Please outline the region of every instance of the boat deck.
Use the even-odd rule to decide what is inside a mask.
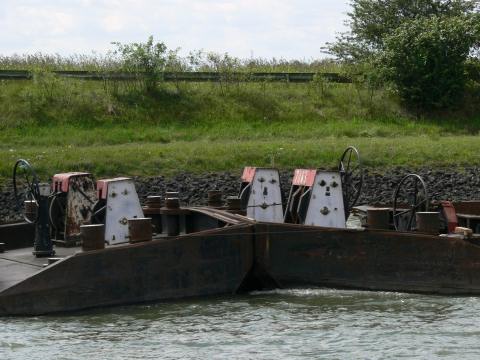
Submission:
[[[48,258],[37,258],[32,253],[33,247],[11,250],[4,253],[0,254],[0,280],[0,291],[5,289],[20,281],[22,281],[43,268],[48,264]],[[59,247],[55,247],[56,252],[55,257],[63,258],[81,251],[81,247],[73,247],[69,248]]]
[[[38,258],[33,254],[34,228],[32,224],[22,223],[16,224],[8,224],[0,225],[0,242],[6,243],[6,251],[0,254],[0,292],[30,277],[47,266],[49,262],[47,257]],[[189,230],[192,232],[214,229],[227,225],[238,225],[244,223],[252,223],[252,220],[240,215],[233,214],[215,209],[200,207],[187,209],[191,215],[201,219],[193,224]],[[82,247],[70,247],[54,246],[56,254],[51,257],[62,258],[82,252]],[[176,237],[163,233],[154,235],[152,240],[165,240]],[[106,248],[115,247],[119,245],[128,245],[128,243],[123,244],[111,245],[106,244]],[[182,228],[179,235],[185,235],[186,228]],[[205,218],[212,219],[214,221],[206,221]]]

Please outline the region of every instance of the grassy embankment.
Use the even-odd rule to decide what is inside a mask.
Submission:
[[[239,171],[245,165],[268,166],[290,169],[298,167],[335,167],[341,153],[346,146],[354,145],[358,147],[367,166],[378,168],[396,165],[411,167],[422,166],[480,165],[480,114],[474,109],[441,118],[415,119],[403,113],[396,101],[383,90],[371,91],[358,84],[334,84],[319,82],[304,84],[273,83],[163,84],[155,94],[145,94],[137,84],[58,79],[48,74],[42,74],[33,81],[0,81],[0,184],[10,178],[13,165],[17,158],[29,159],[43,179],[56,172],[85,170],[93,172],[97,177],[117,175],[170,175],[176,172]]]

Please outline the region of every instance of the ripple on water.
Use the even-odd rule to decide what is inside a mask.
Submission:
[[[55,316],[1,319],[2,337],[0,344],[0,359],[76,359],[80,358],[105,359],[207,358],[272,359],[307,358],[409,358],[475,359],[480,356],[480,329],[477,325],[477,315],[480,311],[480,297],[445,297],[383,292],[368,292],[325,289],[292,289],[254,292],[245,296],[216,298],[112,308],[80,313],[73,316]]]

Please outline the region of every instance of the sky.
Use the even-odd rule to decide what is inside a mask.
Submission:
[[[334,39],[336,32],[345,31],[343,23],[348,9],[347,0],[182,0],[0,0],[0,55],[5,55],[41,52],[60,55],[102,53],[112,49],[111,42],[129,43],[146,41],[149,35],[153,35],[156,41],[162,41],[171,49],[181,47],[183,55],[192,50],[203,50],[224,53],[243,58],[254,57],[296,59],[314,59],[324,57],[320,49],[325,43]]]

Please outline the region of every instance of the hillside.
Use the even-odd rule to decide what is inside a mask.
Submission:
[[[9,180],[14,162],[18,157],[30,160],[43,178],[60,171],[89,170],[97,176],[130,175],[172,175],[180,172],[239,171],[244,165],[275,166],[285,169],[300,167],[334,167],[344,147],[354,145],[359,148],[367,166],[377,168],[396,166],[433,166],[438,167],[480,164],[480,143],[477,136],[480,129],[480,115],[477,103],[467,103],[460,111],[419,117],[404,112],[393,95],[383,89],[373,89],[361,83],[341,84],[318,81],[303,84],[259,82],[181,83],[159,84],[155,91],[146,93],[141,82],[75,80],[56,77],[47,71],[36,72],[33,80],[16,81],[0,80],[0,182]]]

